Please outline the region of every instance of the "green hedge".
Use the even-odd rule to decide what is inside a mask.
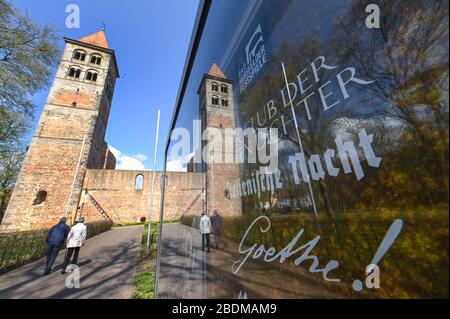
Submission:
[[[45,256],[47,249],[46,237],[47,237],[48,230],[35,230],[33,231],[29,231],[9,233],[0,233],[0,273],[7,271]],[[86,224],[87,228],[88,238],[91,238],[111,229],[112,223],[108,221],[99,221]]]
[[[200,227],[199,226],[200,217],[195,215],[186,215],[181,217],[181,223],[188,226],[196,228]],[[233,219],[225,219],[226,223],[227,222]]]
[[[260,233],[258,224],[249,234],[246,244],[263,244],[267,247],[274,246],[278,251],[287,245],[302,227],[305,231],[297,245],[306,242],[321,234],[321,240],[312,253],[319,257],[322,266],[328,261],[333,259],[339,261],[340,267],[332,274],[338,274],[344,283],[351,283],[356,278],[365,278],[364,269],[371,261],[392,222],[399,217],[404,220],[404,226],[402,232],[380,263],[381,281],[381,289],[372,290],[368,296],[383,298],[448,298],[449,292],[449,215],[447,209],[417,209],[408,211],[391,209],[368,212],[354,211],[335,215],[332,221],[325,217],[319,218],[320,232],[310,214],[283,215],[270,215],[271,229],[266,233]],[[253,215],[245,215],[239,218],[223,218],[222,236],[234,242],[239,243],[248,227],[257,216]],[[187,216],[181,220],[186,225],[196,228],[198,216]],[[358,297],[351,288],[351,284],[338,286],[344,295]]]
[[[104,220],[106,221],[101,221],[89,223],[86,224],[87,228],[87,232],[88,238],[91,238],[98,235],[102,233],[110,230],[113,224],[111,221],[108,221]]]
[[[46,240],[47,230],[35,230],[37,231],[32,231],[9,233],[0,233],[0,272],[3,272],[39,258],[45,255],[47,248]]]

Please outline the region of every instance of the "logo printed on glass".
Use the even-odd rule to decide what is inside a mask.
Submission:
[[[245,47],[245,56],[246,60],[241,66],[239,70],[239,85],[240,93],[245,92],[248,87],[253,81],[257,74],[260,72],[267,61],[266,50],[261,24],[259,24],[256,28],[250,39]]]

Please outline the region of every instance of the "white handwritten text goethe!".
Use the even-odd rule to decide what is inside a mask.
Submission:
[[[327,281],[339,282],[341,279],[328,277],[329,272],[339,267],[339,262],[335,260],[330,260],[323,269],[319,267],[320,262],[318,257],[311,253],[320,241],[320,236],[317,236],[312,240],[307,243],[296,248],[295,247],[305,231],[302,228],[293,239],[281,250],[277,252],[274,246],[268,248],[263,245],[254,244],[246,249],[245,244],[248,235],[255,225],[261,220],[266,225],[260,226],[261,233],[265,233],[269,231],[271,227],[270,219],[266,216],[259,216],[254,220],[245,233],[239,246],[239,253],[246,256],[242,259],[240,259],[233,263],[232,268],[233,273],[238,273],[245,264],[249,258],[254,259],[259,259],[261,256],[265,262],[272,262],[278,260],[280,263],[284,263],[288,259],[302,251],[302,254],[294,260],[294,263],[297,267],[306,261],[312,261],[308,271],[315,273],[322,273],[323,279]]]
[[[331,282],[340,282],[341,280],[335,277],[330,277],[330,272],[339,268],[340,263],[336,260],[329,260],[324,267],[321,267],[319,257],[313,254],[313,251],[319,243],[321,238],[320,236],[316,236],[311,240],[304,244],[297,244],[306,230],[301,229],[297,234],[285,247],[278,251],[274,246],[268,247],[263,244],[259,244],[255,243],[251,246],[244,244],[250,239],[249,235],[253,230],[257,229],[256,225],[260,224],[259,230],[261,234],[269,232],[271,225],[270,219],[263,215],[256,218],[250,225],[244,234],[239,246],[239,253],[242,257],[232,264],[232,273],[238,273],[248,260],[254,260],[261,259],[265,262],[270,263],[276,261],[284,264],[288,259],[297,255],[293,261],[295,266],[300,266],[305,262],[309,262],[309,266],[308,270],[312,273],[321,273],[324,280]],[[377,265],[388,251],[402,230],[404,222],[400,219],[396,219],[390,226],[381,243],[370,263],[366,268],[366,286],[369,288],[380,288],[379,283],[379,269]],[[357,278],[353,283],[353,289],[358,292],[362,290],[362,282]],[[369,281],[375,279],[374,283]]]

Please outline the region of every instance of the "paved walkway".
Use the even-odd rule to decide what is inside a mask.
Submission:
[[[138,261],[143,230],[143,226],[115,228],[107,232],[87,240],[86,246],[81,249],[78,261],[80,266],[80,289],[68,289],[65,284],[68,274],[62,275],[60,271],[65,251],[61,251],[55,263],[55,270],[48,276],[42,277],[45,263],[45,258],[24,266],[0,276],[0,299],[27,298],[45,298],[60,299],[64,298],[75,299],[126,299],[132,297],[133,285],[133,279]]]

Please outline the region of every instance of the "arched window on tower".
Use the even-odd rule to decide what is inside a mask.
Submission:
[[[80,78],[81,73],[81,69],[77,67],[73,66],[74,67],[70,67],[67,75],[69,77],[78,78],[76,79]]]
[[[228,92],[228,86],[224,84],[222,84],[221,87],[221,93],[227,94]]]
[[[93,64],[100,65],[102,60],[102,57],[101,56],[97,54],[93,54],[92,56],[91,54],[90,63]]]
[[[229,103],[228,105],[228,99],[223,98],[221,102],[221,105],[225,107],[228,107]]]
[[[73,56],[73,60],[84,61],[85,61],[86,56],[86,52],[81,50],[75,50]]]
[[[218,92],[218,87],[219,87],[217,83],[216,82],[212,82],[211,87],[212,91]]]
[[[219,105],[219,98],[216,96],[212,96],[212,105]]]
[[[163,174],[160,179],[160,190],[167,190],[168,184],[169,180],[168,182],[168,176],[165,174]]]
[[[39,190],[33,202],[33,206],[36,206],[41,204],[46,201],[47,197],[47,192],[43,190]]]
[[[97,71],[93,70],[89,70],[88,72],[87,70],[86,76],[86,80],[95,82],[97,81],[98,73]]]
[[[136,191],[142,191],[143,189],[144,180],[144,176],[140,174],[138,175],[137,175],[135,179],[135,183],[134,187]]]

